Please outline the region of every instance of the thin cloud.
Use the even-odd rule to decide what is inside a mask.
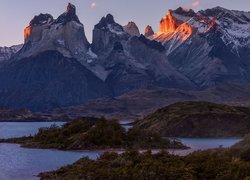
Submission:
[[[192,3],[192,7],[196,7],[201,6],[201,2],[200,1],[196,1]]]
[[[96,8],[97,4],[94,2],[92,3],[91,3],[90,7],[92,8]]]

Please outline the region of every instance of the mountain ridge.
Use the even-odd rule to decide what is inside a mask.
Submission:
[[[0,72],[0,79],[6,82],[4,79],[14,65],[23,60],[29,58],[36,62],[34,58],[47,53],[46,57],[51,59],[49,55],[51,51],[57,52],[62,55],[66,62],[71,58],[77,61],[82,68],[88,71],[87,77],[92,76],[96,77],[97,84],[102,84],[105,90],[104,96],[95,98],[115,97],[129,92],[133,90],[146,88],[152,86],[167,88],[174,88],[184,90],[198,90],[209,87],[218,86],[229,83],[247,85],[250,81],[249,71],[250,63],[248,57],[250,57],[250,37],[247,32],[241,40],[239,35],[234,32],[246,32],[250,23],[250,14],[246,12],[232,11],[224,9],[219,7],[197,12],[191,10],[187,11],[181,8],[174,10],[169,10],[166,16],[160,21],[160,31],[154,34],[153,29],[148,25],[144,35],[139,35],[138,29],[136,24],[132,22],[125,28],[115,21],[114,17],[110,14],[102,18],[95,26],[93,32],[93,40],[90,44],[85,36],[84,25],[80,21],[76,14],[76,7],[69,3],[65,12],[55,19],[49,14],[41,14],[33,18],[25,29],[24,35],[25,37],[24,47],[9,59]],[[12,106],[10,102],[11,98],[2,93],[0,104]],[[38,110],[40,106],[48,107],[52,109],[69,106],[63,102],[60,107],[38,103],[34,109]],[[20,76],[18,82],[25,82],[20,89],[25,89],[28,85],[27,77]],[[10,78],[9,85],[3,84],[2,92],[10,91],[8,86],[12,83],[14,84],[16,80]],[[72,96],[72,105],[77,105],[81,102],[77,98]],[[31,65],[28,70],[26,66],[23,62],[22,67],[28,72],[33,72]],[[26,98],[21,100],[23,108],[29,103]],[[99,92],[99,86],[92,87],[92,91]],[[21,73],[22,69],[15,68],[17,74]],[[60,102],[60,97],[57,93],[56,101]],[[53,93],[53,85],[48,92]],[[236,38],[230,43],[227,42],[234,37]],[[40,68],[47,68],[43,64]],[[72,84],[68,81],[69,88]],[[35,83],[36,79],[31,78]],[[39,76],[34,74],[34,78]],[[19,97],[24,97],[21,93]],[[49,98],[51,94],[46,94]],[[86,99],[91,100],[96,97]],[[81,103],[87,103],[85,100]],[[242,42],[241,46],[238,42]]]

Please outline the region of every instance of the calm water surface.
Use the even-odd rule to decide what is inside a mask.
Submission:
[[[88,157],[92,159],[96,159],[99,155],[99,152],[87,151],[83,152],[65,151],[49,150],[31,149],[21,148],[20,145],[12,144],[0,144],[0,180],[27,180],[40,179],[36,176],[41,172],[45,172],[48,171],[55,170],[65,165],[71,164],[83,157]]]
[[[41,172],[55,170],[65,165],[71,164],[83,157],[88,157],[92,159],[96,159],[100,154],[99,152],[91,151],[61,151],[55,150],[33,149],[21,148],[20,145],[14,144],[0,144],[0,180],[27,180],[40,179],[36,176]],[[37,132],[39,128],[44,127],[48,127],[54,124],[60,126],[64,124],[64,122],[58,122],[54,123],[48,122],[20,122],[22,123],[14,122],[0,122],[0,138],[9,138],[33,135]]]
[[[232,146],[242,140],[241,138],[180,138],[179,140],[185,145],[189,147],[190,147],[190,149],[184,150],[170,150],[169,152],[174,154],[181,155],[186,155],[191,153],[195,151],[202,150],[212,149],[221,147],[224,148],[228,148]]]
[[[10,138],[26,136],[33,135],[38,132],[38,129],[42,127],[49,127],[54,124],[58,125],[56,126],[61,126],[66,122],[0,122],[0,138]]]

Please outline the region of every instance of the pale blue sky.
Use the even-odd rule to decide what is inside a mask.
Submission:
[[[250,0],[200,0],[196,7],[192,7],[192,3],[196,2],[196,0],[0,0],[0,21],[1,25],[0,32],[0,46],[7,46],[23,43],[23,30],[29,23],[33,16],[42,13],[49,13],[56,18],[63,12],[65,11],[67,3],[70,2],[77,6],[77,13],[82,23],[84,24],[87,37],[90,42],[94,25],[99,21],[101,17],[109,13],[113,14],[117,22],[123,25],[130,21],[136,22],[143,34],[144,29],[148,24],[152,26],[155,31],[157,31],[160,19],[165,15],[168,9],[175,9],[180,6],[187,8],[192,8],[196,10],[209,8],[217,6],[221,6],[230,9],[250,11]],[[91,8],[91,3],[96,3],[96,8]]]

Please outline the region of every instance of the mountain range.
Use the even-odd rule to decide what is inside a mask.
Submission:
[[[137,26],[133,21],[124,26],[117,23],[111,13],[104,17],[96,24],[93,30],[93,39],[91,43],[86,39],[84,26],[76,15],[76,7],[69,3],[65,12],[55,19],[49,14],[41,14],[34,17],[24,31],[24,44],[8,48],[0,48],[0,106],[11,108],[27,108],[33,111],[41,111],[84,104],[95,99],[111,98],[123,95],[132,91],[149,87],[170,88],[183,91],[195,91],[227,84],[238,84],[246,86],[249,82],[250,52],[250,13],[225,9],[218,7],[197,12],[180,8],[173,10],[169,10],[160,22],[159,31],[155,33],[151,26],[145,27],[145,34],[141,35]]]

